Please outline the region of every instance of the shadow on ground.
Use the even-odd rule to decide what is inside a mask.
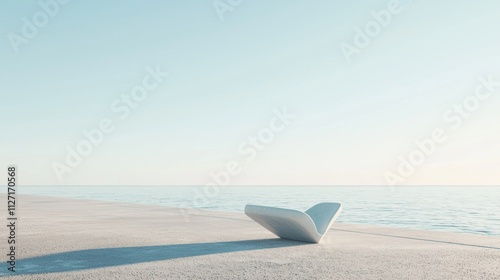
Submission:
[[[266,249],[295,246],[307,245],[307,243],[278,239],[262,239],[260,240],[251,240],[220,242],[166,245],[133,247],[105,248],[74,251],[53,254],[25,259],[21,259],[17,262],[16,273],[9,273],[9,275],[32,274],[44,273],[65,272],[125,265],[190,257],[225,253]]]

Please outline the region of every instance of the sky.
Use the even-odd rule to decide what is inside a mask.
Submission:
[[[37,185],[387,185],[499,185],[500,147],[500,72],[499,1],[477,1],[249,1],[68,1],[42,0],[38,1],[1,1],[0,6],[0,97],[0,166],[18,166],[20,184]],[[84,134],[97,131],[92,141]]]

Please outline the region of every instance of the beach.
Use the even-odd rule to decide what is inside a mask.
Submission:
[[[279,239],[243,214],[103,201],[39,196],[19,195],[17,208],[16,241],[16,273],[8,271],[4,260],[0,275],[6,279],[500,279],[500,236],[493,236],[335,223],[320,244],[310,244]],[[8,252],[7,231],[4,225],[1,253],[5,257]],[[4,193],[0,199],[6,200]]]

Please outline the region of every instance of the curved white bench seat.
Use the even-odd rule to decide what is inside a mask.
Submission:
[[[306,242],[315,243],[319,243],[338,216],[342,209],[341,203],[320,203],[308,209],[305,213],[299,211],[265,206],[249,205],[245,205],[245,214],[268,230],[281,238]]]

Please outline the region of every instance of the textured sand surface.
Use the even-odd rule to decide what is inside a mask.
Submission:
[[[308,244],[278,239],[243,214],[192,210],[131,204],[48,197],[20,196],[18,209],[17,247],[18,260],[16,273],[10,273],[4,260],[0,271],[0,275],[6,279],[500,279],[500,237],[388,228],[335,223],[321,244]],[[7,228],[3,225],[0,252],[4,257],[7,252]],[[2,211],[5,223],[6,211]],[[3,194],[0,199],[6,200]]]

